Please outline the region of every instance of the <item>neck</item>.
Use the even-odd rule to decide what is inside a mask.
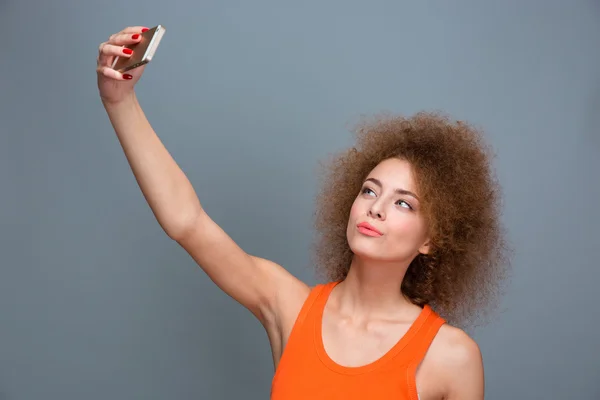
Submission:
[[[397,315],[399,311],[412,308],[412,303],[401,294],[401,285],[409,263],[391,263],[360,259],[355,256],[352,261],[347,277],[337,286],[338,296],[338,305],[340,309],[352,314],[378,315],[383,316],[392,314]]]

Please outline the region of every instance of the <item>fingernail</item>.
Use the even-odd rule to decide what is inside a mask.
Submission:
[[[133,53],[133,50],[128,48],[125,48],[121,51],[123,51],[123,53],[130,55]]]
[[[140,31],[143,33],[149,30],[149,28],[144,28]]]
[[[127,80],[131,80],[132,79],[132,75],[128,74],[123,74],[123,78]]]
[[[134,34],[133,36],[132,34],[132,39],[136,40],[137,39],[141,36],[138,34]]]

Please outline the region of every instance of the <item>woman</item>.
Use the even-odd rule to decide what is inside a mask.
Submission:
[[[476,343],[456,325],[464,324],[491,305],[504,264],[503,238],[499,223],[498,187],[490,172],[490,157],[477,130],[435,114],[420,113],[410,118],[382,117],[360,127],[356,146],[331,160],[317,206],[317,227],[321,235],[317,241],[316,264],[327,275],[328,283],[310,288],[274,262],[245,253],[204,211],[191,184],[159,140],[137,102],[134,87],[145,67],[122,74],[110,68],[114,56],[129,57],[122,47],[139,41],[143,26],[126,28],[100,45],[97,73],[101,99],[141,190],[166,234],[180,244],[221,289],[251,311],[267,330],[276,370],[271,391],[271,399],[462,399],[483,399],[484,379],[481,353]]]

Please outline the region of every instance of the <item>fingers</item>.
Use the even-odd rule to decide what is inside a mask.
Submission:
[[[135,44],[141,41],[141,33],[145,32],[148,28],[141,26],[132,26],[134,27],[129,27],[117,33],[110,36],[108,41],[100,44],[97,62],[98,65],[108,65],[112,64],[113,57],[131,57],[132,51],[123,47]]]
[[[120,46],[113,45],[106,42],[102,42],[99,47],[99,53],[97,59],[97,66],[103,66],[112,65],[115,57],[129,57],[133,54],[133,50]]]
[[[120,45],[122,46],[129,45],[137,43],[141,41],[141,32],[129,32],[125,33],[118,33],[110,36],[108,42],[108,43],[116,45]]]
[[[148,30],[149,28],[142,26],[131,26],[133,27],[128,27],[124,29],[119,32],[113,34],[109,37],[108,42],[113,42],[113,38],[114,38],[120,35],[125,35],[140,34]]]
[[[101,43],[99,46],[97,61],[97,72],[107,77],[120,80],[131,79],[131,75],[121,73],[110,68],[115,57],[131,57],[133,51],[125,46],[133,45],[141,41],[141,34],[150,28],[142,26],[132,26],[126,28],[121,31],[110,36],[108,41]]]
[[[133,54],[133,50],[125,47],[111,44],[105,42],[100,45],[99,50],[99,58],[106,57],[114,56],[125,57],[129,57]]]
[[[128,27],[124,29],[120,32],[118,33],[141,33],[145,30],[146,30],[150,29],[144,26],[131,26],[133,27]]]
[[[132,79],[132,76],[128,74],[123,74],[109,67],[105,66],[98,66],[97,68],[97,72],[105,77],[117,80],[128,80]]]

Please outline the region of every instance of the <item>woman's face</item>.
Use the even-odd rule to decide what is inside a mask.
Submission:
[[[415,182],[411,166],[407,161],[395,158],[391,158],[383,161],[370,172],[352,206],[347,228],[347,238],[351,249],[356,256],[366,259],[397,262],[410,261],[420,253],[426,254],[429,250],[426,224],[422,214]]]

